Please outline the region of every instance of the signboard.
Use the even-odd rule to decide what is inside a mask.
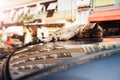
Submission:
[[[95,6],[103,6],[115,4],[115,0],[95,0],[94,4],[95,2]]]

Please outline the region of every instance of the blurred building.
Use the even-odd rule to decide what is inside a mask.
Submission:
[[[34,16],[34,20],[38,20],[38,18],[40,22],[47,25],[44,26],[51,28],[49,27],[61,27],[65,26],[63,25],[67,23],[69,24],[70,23],[72,24],[73,22],[77,22],[77,24],[84,24],[88,23],[87,19],[89,14],[90,2],[90,0],[68,0],[70,1],[66,0],[30,0],[22,1],[16,0],[18,1],[14,0],[11,0],[6,3],[7,6],[3,8],[3,12],[0,14],[4,17],[2,19],[4,23],[4,25],[8,26],[11,25],[20,25],[19,20],[19,18],[18,17],[23,14],[35,15]]]
[[[39,29],[42,29],[41,26],[47,28],[48,32],[43,34],[45,34],[44,38],[45,37],[49,37],[48,36],[50,32],[50,34],[61,28],[68,27],[72,25],[78,24],[82,25],[86,24],[90,22],[96,22],[100,24],[104,29],[105,33],[104,34],[105,36],[110,35],[119,35],[120,30],[119,26],[120,20],[119,22],[120,16],[119,17],[120,7],[120,0],[103,0],[105,1],[97,0],[27,0],[23,1],[19,0],[11,0],[6,2],[5,7],[2,8],[2,11],[0,11],[1,16],[2,14],[1,20],[3,24],[5,27],[16,26],[22,26],[21,21],[21,16],[24,22],[24,18],[26,18],[26,22],[25,25],[30,27],[31,26],[35,26]],[[37,33],[43,33],[41,32],[36,32],[36,35],[41,36],[43,35]],[[43,31],[41,30],[34,30],[37,31]],[[28,23],[27,21],[28,19]]]
[[[42,31],[40,30],[35,30],[38,29],[42,29],[41,26],[47,28],[48,32],[46,34],[45,32],[47,31],[44,31],[45,36],[43,37],[48,37],[48,35],[52,33],[61,28],[68,27],[72,25],[78,24],[83,25],[87,23],[88,23],[88,17],[90,13],[90,8],[91,4],[89,3],[92,1],[88,0],[27,0],[23,1],[19,0],[12,0],[7,2],[6,3],[6,7],[3,8],[1,13],[2,17],[2,21],[4,26],[6,27],[15,26],[19,26],[24,25],[21,23],[24,23],[25,26],[30,27],[35,31],[32,32],[38,31]],[[42,36],[42,34],[37,34],[42,32],[36,32],[35,36]],[[33,29],[33,25],[35,28],[35,26],[38,28]]]

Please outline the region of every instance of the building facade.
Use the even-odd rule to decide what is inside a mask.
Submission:
[[[88,23],[88,17],[90,13],[91,1],[92,0],[34,0],[20,1],[20,3],[16,2],[17,1],[11,0],[15,2],[9,2],[10,5],[6,6],[2,11],[1,13],[2,17],[1,22],[2,22],[4,26],[8,27],[13,26],[22,26],[23,24],[27,27],[26,30],[29,27],[31,27],[33,31],[31,31],[37,34],[33,34],[38,37],[42,37],[42,35],[43,33],[45,34],[44,37],[48,37],[49,35],[50,34],[61,28],[68,27],[72,25],[77,25],[75,24],[84,25]],[[46,28],[47,28],[48,32],[41,30],[43,26]],[[34,32],[36,31],[40,31],[38,32]],[[43,31],[43,32],[39,32],[41,31]],[[35,28],[36,27],[38,28]],[[36,30],[37,29],[39,30]]]
[[[18,17],[23,14],[27,14],[32,15],[34,16],[34,20],[36,19],[40,19],[42,23],[43,22],[47,24],[51,23],[64,24],[67,22],[69,23],[70,21],[70,23],[75,22],[79,24],[86,24],[88,22],[87,19],[88,18],[91,1],[89,0],[34,0],[20,1],[20,3],[16,2],[17,1],[11,0],[15,2],[9,2],[8,1],[9,5],[5,7],[1,13],[2,17],[1,22],[2,20],[7,27],[8,25],[6,24],[10,24],[17,23],[19,22],[19,18]],[[57,26],[61,26],[63,25],[59,25]]]

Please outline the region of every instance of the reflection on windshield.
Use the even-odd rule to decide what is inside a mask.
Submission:
[[[12,76],[13,79],[19,78],[20,77],[31,73],[36,71],[46,69],[48,67],[53,66],[62,62],[78,57],[87,55],[97,53],[95,52],[100,52],[105,50],[109,50],[119,47],[118,45],[120,44],[119,42],[114,43],[109,42],[101,43],[83,44],[79,44],[82,42],[76,41],[67,41],[65,42],[53,42],[42,45],[41,44],[33,45],[27,47],[19,51],[15,52],[15,53],[11,58],[9,63],[10,65],[10,72]],[[74,66],[79,63],[79,61],[76,63],[70,64],[66,66],[58,67],[58,69],[53,70],[53,72],[61,69],[68,68],[68,66],[71,67],[74,65]],[[92,60],[98,58],[98,56],[96,57],[94,59],[94,57],[84,61],[85,62],[91,61]],[[100,54],[99,56],[101,56]],[[106,56],[105,54],[104,56]]]

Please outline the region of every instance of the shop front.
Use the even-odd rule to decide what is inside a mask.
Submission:
[[[118,36],[116,37],[120,36],[120,24],[119,26],[120,22],[120,16],[119,12],[120,14],[120,9],[116,9],[114,10],[110,10],[100,11],[96,11],[91,14],[88,19],[89,22],[95,22],[99,24],[104,30],[104,37],[113,36]]]

